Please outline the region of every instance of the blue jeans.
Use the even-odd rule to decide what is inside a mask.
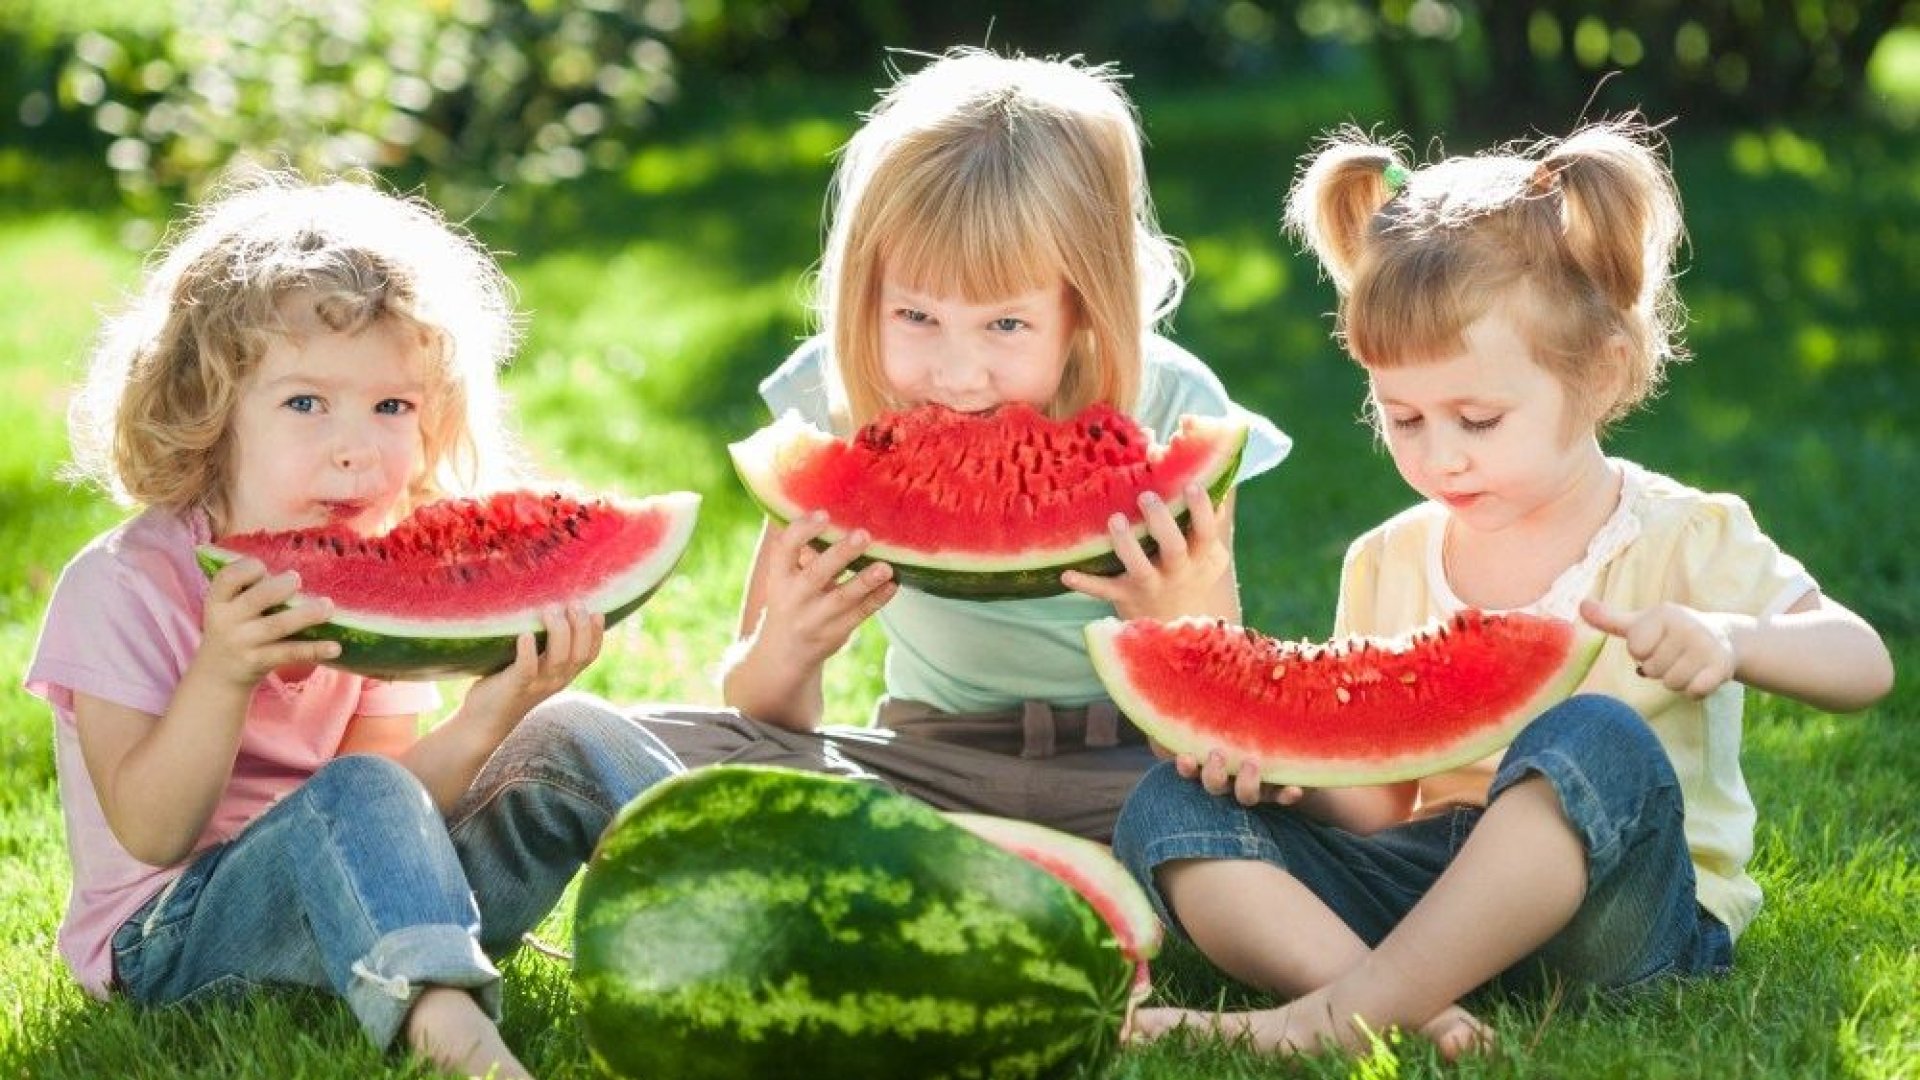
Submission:
[[[1527,726],[1508,749],[1491,785],[1489,801],[1529,775],[1546,778],[1587,852],[1586,896],[1571,922],[1501,979],[1511,988],[1553,976],[1596,989],[1626,989],[1663,976],[1720,973],[1731,967],[1732,947],[1728,929],[1696,903],[1694,874],[1683,830],[1683,803],[1676,776],[1659,742],[1637,714],[1616,699],[1585,694],[1556,706]],[[1485,810],[1461,807],[1362,836],[1318,822],[1290,808],[1267,805],[1246,809],[1229,795],[1215,797],[1164,762],[1146,776],[1125,805],[1116,828],[1115,853],[1147,889],[1164,922],[1183,933],[1156,884],[1154,871],[1169,861],[1196,859],[1259,860],[1282,869],[1303,883],[1371,948],[1382,941],[1450,865]]]
[[[493,1017],[499,1014],[499,974],[488,957],[509,951],[551,909],[617,811],[636,794],[681,769],[669,750],[613,707],[584,694],[566,694],[537,706],[498,747],[454,810],[443,819],[416,776],[391,759],[360,754],[332,760],[229,841],[198,854],[185,871],[119,929],[112,942],[117,985],[144,1006],[186,1003],[277,984],[329,988],[343,998],[375,1045],[389,1046],[421,991],[429,985],[468,988]]]

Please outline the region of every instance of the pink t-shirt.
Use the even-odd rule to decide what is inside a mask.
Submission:
[[[202,640],[202,611],[209,584],[195,561],[194,546],[211,538],[205,513],[149,510],[93,540],[67,565],[57,583],[26,678],[26,689],[50,702],[55,715],[56,762],[73,878],[65,919],[59,931],[59,949],[87,992],[105,998],[112,985],[111,937],[134,912],[181,872],[186,863],[159,868],[135,860],[116,840],[105,819],[81,752],[72,707],[76,691],[160,717]],[[252,697],[232,775],[193,852],[230,840],[258,815],[333,758],[352,716],[422,714],[438,707],[438,692],[431,683],[383,683],[322,666],[294,683],[269,675]]]

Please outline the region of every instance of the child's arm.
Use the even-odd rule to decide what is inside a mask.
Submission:
[[[855,628],[897,593],[890,566],[877,562],[842,580],[843,573],[868,545],[868,535],[858,529],[821,553],[808,543],[826,528],[825,518],[815,513],[781,528],[768,521],[758,544],[742,606],[739,637],[726,662],[722,677],[723,700],[753,719],[799,731],[811,731],[820,724],[824,710],[822,674],[825,661],[845,645]]]
[[[1170,619],[1188,615],[1213,616],[1237,623],[1241,615],[1232,555],[1233,491],[1229,490],[1216,508],[1199,484],[1190,484],[1183,494],[1190,513],[1188,530],[1184,534],[1167,504],[1149,492],[1139,501],[1148,530],[1158,549],[1150,558],[1124,515],[1115,514],[1109,524],[1116,552],[1125,570],[1112,578],[1072,571],[1063,572],[1061,582],[1073,590],[1114,604],[1118,617]]]
[[[1265,784],[1260,779],[1258,761],[1244,760],[1236,774],[1228,774],[1225,755],[1214,749],[1203,760],[1187,753],[1175,757],[1176,767],[1182,776],[1197,781],[1213,796],[1232,794],[1242,805],[1251,807],[1268,802],[1296,808],[1300,813],[1361,836],[1407,821],[1418,797],[1418,781],[1378,785],[1332,788],[1304,788],[1294,785]]]
[[[1808,593],[1781,615],[1766,618],[1700,611],[1672,602],[1635,612],[1623,611],[1591,600],[1583,602],[1580,615],[1596,628],[1622,638],[1644,677],[1658,681],[1672,691],[1702,698],[1731,679],[1832,712],[1847,712],[1869,707],[1891,690],[1894,674],[1890,654],[1876,630],[1844,606],[1816,591]]]
[[[332,605],[323,599],[268,614],[295,594],[299,581],[294,573],[268,576],[259,561],[240,560],[222,569],[212,580],[203,616],[204,638],[172,695],[165,715],[159,716],[76,692],[74,714],[83,758],[109,827],[127,852],[148,865],[171,866],[190,854],[229,781],[254,688],[268,673],[281,666],[318,663],[338,655],[338,643],[286,640],[292,633],[328,620]]]
[[[605,617],[572,605],[566,609],[550,608],[541,613],[547,642],[539,649],[531,632],[518,637],[515,659],[507,668],[474,682],[453,714],[398,755],[398,760],[419,778],[439,809],[446,813],[456,805],[494,750],[533,707],[566,687],[597,658],[603,642]]]

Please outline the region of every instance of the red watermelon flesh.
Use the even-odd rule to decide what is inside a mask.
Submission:
[[[1397,639],[1350,637],[1324,643],[1282,641],[1218,620],[1189,618],[1170,622],[1102,620],[1087,627],[1095,667],[1118,706],[1161,745],[1172,751],[1199,755],[1219,748],[1233,772],[1246,757],[1259,761],[1263,780],[1271,783],[1336,786],[1414,779],[1470,763],[1504,747],[1527,722],[1576,691],[1604,641],[1604,634],[1566,620],[1520,613],[1488,613],[1470,610]]]
[[[512,658],[514,637],[541,629],[541,608],[570,603],[606,615],[609,624],[636,608],[671,572],[691,537],[700,497],[683,491],[644,499],[580,498],[556,492],[511,491],[477,499],[451,499],[422,506],[386,533],[366,538],[340,526],[232,535],[201,549],[201,560],[209,575],[239,557],[253,557],[273,572],[296,571],[301,579],[296,604],[308,597],[327,597],[335,606],[332,620],[307,635],[341,641],[345,649],[336,664],[366,674],[421,677],[494,670]]]
[[[1128,415],[1099,403],[1068,419],[1054,421],[1026,404],[1009,404],[987,414],[960,413],[933,404],[882,416],[842,441],[790,414],[730,448],[741,479],[772,517],[787,522],[814,510],[827,514],[828,542],[858,527],[872,536],[867,558],[894,564],[903,583],[942,595],[997,598],[1059,594],[1058,574],[1071,567],[1098,573],[1118,573],[1108,522],[1117,513],[1134,523],[1135,535],[1146,535],[1138,498],[1151,490],[1177,514],[1185,513],[1184,488],[1197,482],[1217,500],[1230,483],[1246,438],[1245,423],[1221,418],[1182,417],[1180,430],[1162,447]]]

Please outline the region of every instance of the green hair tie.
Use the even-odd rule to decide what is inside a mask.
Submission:
[[[1397,194],[1404,188],[1410,177],[1410,171],[1405,167],[1397,163],[1389,163],[1383,171],[1383,178],[1388,190],[1392,193]]]

